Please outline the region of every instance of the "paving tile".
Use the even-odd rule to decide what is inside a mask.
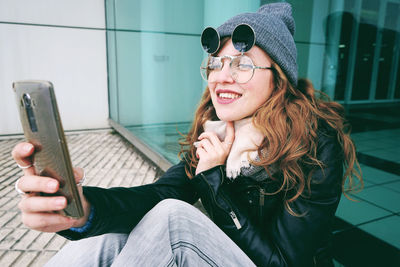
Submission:
[[[48,262],[50,258],[54,256],[57,253],[53,251],[44,251],[40,253],[30,265],[30,267],[43,267],[44,264]]]
[[[19,198],[4,198],[8,200],[7,201],[2,207],[1,205],[1,210],[13,211],[17,211],[17,206],[20,200]]]
[[[15,217],[17,216],[18,212],[14,211],[10,211],[5,213],[0,217],[0,226],[2,227],[4,226],[9,222]]]
[[[6,237],[14,230],[11,228],[0,228],[0,243],[1,245],[4,239],[5,241]]]
[[[400,193],[400,181],[396,182],[389,183],[382,185],[384,187],[394,191]],[[400,206],[400,203],[399,204]]]
[[[53,235],[55,236],[53,237],[45,248],[48,251],[57,251],[61,249],[65,244],[69,242],[69,241],[62,237],[57,235]]]
[[[17,259],[23,252],[19,251],[15,251],[11,250],[3,254],[3,255],[0,259],[0,266],[12,266],[15,264],[13,264]]]
[[[19,267],[30,266],[30,265],[35,259],[40,252],[36,251],[25,251],[23,252],[22,252],[21,256],[17,259],[13,265]]]
[[[392,212],[395,213],[400,211],[400,193],[394,191],[386,188],[382,186],[376,186],[368,188],[367,188],[362,191],[356,195],[356,197],[368,202],[372,203],[379,207],[383,208]]]
[[[11,192],[15,190],[14,187],[8,186],[6,186],[0,190],[0,196],[2,197],[6,196]]]
[[[383,240],[400,249],[400,216],[393,215],[393,216],[380,220],[363,225],[362,224],[359,228]]]
[[[18,211],[16,215],[17,216],[15,216],[8,221],[4,226],[4,227],[15,228],[20,227],[22,225],[21,216],[20,212]]]
[[[385,210],[363,201],[354,201],[350,200],[343,196],[342,196],[336,215],[346,221],[354,225],[358,225],[358,224],[367,222],[375,219],[384,217],[393,214]]]
[[[12,249],[17,250],[27,250],[32,244],[38,236],[39,236],[40,232],[33,230],[29,230],[21,239],[16,242],[16,243],[12,248]]]
[[[50,241],[56,234],[54,233],[40,233],[40,234],[35,240],[29,248],[31,250],[42,250],[48,245]]]
[[[23,139],[14,139],[12,140],[0,140],[0,227],[0,267],[13,265],[18,266],[41,266],[69,241],[52,233],[42,233],[29,229],[21,223],[20,215],[17,207],[20,197],[14,190],[14,182],[23,174],[17,167],[11,156],[10,152],[15,145]],[[66,135],[73,165],[84,168],[87,175],[86,185],[100,185],[105,187],[147,183],[153,181],[157,171],[153,165],[144,161],[131,145],[117,134],[106,132],[100,133],[89,133]]]
[[[0,208],[1,212],[2,210],[6,210],[8,209],[3,209],[3,206],[7,204],[10,200],[10,198],[5,197],[1,197],[0,200]]]
[[[15,229],[15,230],[6,235],[4,239],[0,241],[0,249],[9,249],[17,242],[22,238],[22,236],[29,230],[23,229]],[[13,228],[9,228],[7,229],[11,229]]]
[[[375,184],[379,184],[396,181],[400,180],[400,177],[394,174],[389,173],[375,168],[363,165],[362,164],[361,169],[363,174],[363,178],[367,181]]]

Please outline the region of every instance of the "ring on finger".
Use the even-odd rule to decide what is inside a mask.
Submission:
[[[15,184],[15,189],[18,194],[21,195],[21,196],[27,194],[25,192],[20,189],[19,190],[18,184],[20,179],[18,179]]]
[[[21,165],[17,163],[17,166],[21,169],[27,169],[33,166],[34,165],[30,164],[26,166],[21,166]]]

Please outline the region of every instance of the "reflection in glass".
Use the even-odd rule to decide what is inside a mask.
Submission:
[[[356,66],[354,72],[354,77],[351,100],[357,100],[368,99],[369,97],[372,73],[377,31],[377,24],[379,8],[379,1],[373,0],[364,0],[362,3],[359,30],[358,34],[356,58]]]
[[[377,84],[377,88],[375,98],[378,99],[384,99],[389,98],[388,93],[390,85],[390,81],[392,70],[394,64],[393,57],[397,33],[396,28],[399,22],[399,4],[393,3],[387,3],[386,14],[385,18],[384,27],[382,30],[382,38],[380,54],[379,61],[379,71]]]

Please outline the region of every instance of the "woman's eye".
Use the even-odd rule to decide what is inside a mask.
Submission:
[[[248,64],[239,64],[239,68],[245,70],[252,69],[252,65]]]
[[[209,64],[208,68],[211,70],[220,69],[221,68],[221,64],[215,63],[211,64]]]

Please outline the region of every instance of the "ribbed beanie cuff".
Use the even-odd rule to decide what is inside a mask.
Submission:
[[[245,23],[250,25],[254,29],[256,38],[255,44],[265,51],[275,63],[279,65],[292,85],[297,86],[298,73],[297,66],[297,51],[294,40],[295,24],[292,15],[292,9],[290,4],[286,3],[274,3],[261,6],[256,13],[246,13],[240,14],[230,19],[217,28],[219,34],[221,39],[227,36],[231,36],[233,31],[237,25]]]

